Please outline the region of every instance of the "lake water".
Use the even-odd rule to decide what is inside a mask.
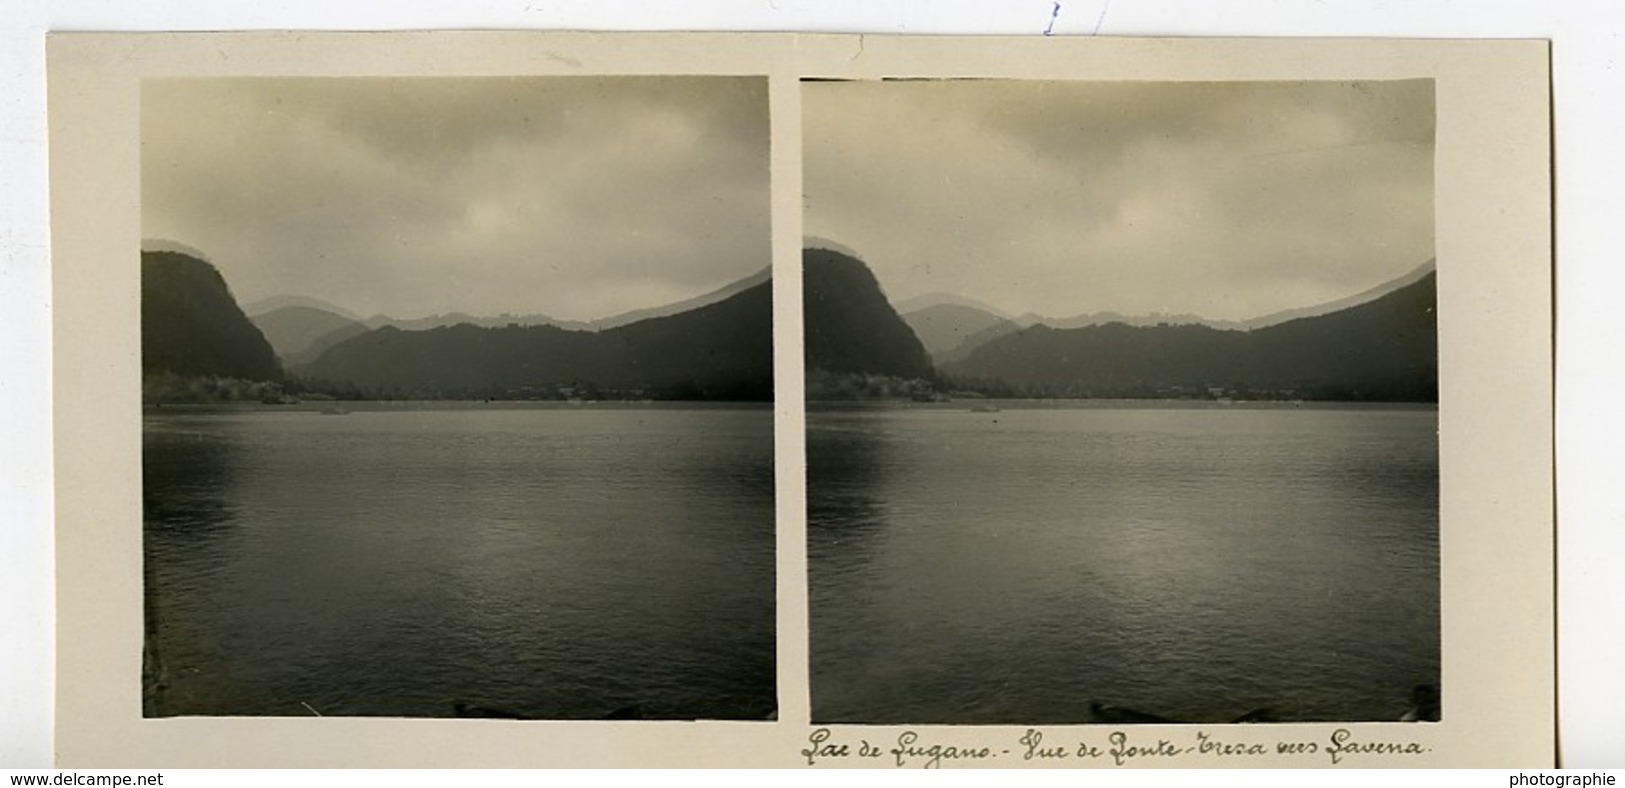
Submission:
[[[770,409],[691,407],[423,408],[355,405],[345,416],[260,409],[231,413],[148,416],[145,421],[147,644],[146,715],[509,716],[538,718],[765,719],[776,712],[772,418]]]
[[[1408,710],[1413,687],[1440,683],[1437,409],[1216,405],[1208,407],[1098,403],[973,413],[967,407],[816,410],[807,414],[811,689],[815,722],[930,723],[1086,723],[1092,701],[1178,721],[1222,723],[1263,708],[1278,720],[1397,720]]]

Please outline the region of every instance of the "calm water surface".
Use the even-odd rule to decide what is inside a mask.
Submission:
[[[997,413],[900,407],[808,413],[808,468],[811,688],[815,722],[934,723],[1088,723],[1090,700],[1188,722],[1226,721],[1265,707],[1281,720],[1395,720],[1406,712],[1413,687],[1440,682],[1437,419],[1436,409],[1087,407],[1006,408]]]
[[[446,716],[493,713],[536,718],[764,719],[775,712],[772,413],[764,408],[361,409],[345,415],[267,411],[193,415],[149,415],[145,420],[147,715],[343,715]]]

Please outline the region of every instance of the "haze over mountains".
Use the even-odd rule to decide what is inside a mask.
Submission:
[[[1416,282],[1435,269],[1435,261],[1430,260],[1401,277],[1385,282],[1359,294],[1316,305],[1286,310],[1255,318],[1237,321],[1208,319],[1198,315],[1155,313],[1144,315],[1126,315],[1112,311],[1093,312],[1062,318],[1051,318],[1028,313],[1017,316],[968,298],[940,293],[912,298],[900,303],[896,309],[920,338],[938,366],[963,361],[979,346],[1017,330],[1037,325],[1060,329],[1080,328],[1114,323],[1140,327],[1200,325],[1222,330],[1254,330],[1305,317],[1315,317],[1371,301]]]
[[[771,269],[765,268],[755,274],[699,296],[670,304],[640,309],[591,321],[562,320],[543,314],[481,316],[457,312],[405,319],[380,314],[362,318],[343,308],[312,297],[290,295],[276,296],[251,303],[243,309],[263,332],[285,364],[291,366],[315,361],[325,350],[347,339],[378,328],[391,327],[409,331],[418,331],[465,324],[485,328],[506,328],[512,326],[552,326],[573,331],[602,331],[649,319],[668,316],[716,303],[769,280]]]
[[[934,361],[939,364],[967,355],[975,346],[965,347],[968,342],[985,342],[1005,333],[1019,330],[1020,326],[1010,319],[969,305],[954,303],[937,303],[910,311],[904,311],[900,316],[912,329]]]
[[[315,306],[284,306],[264,313],[251,315],[249,319],[260,330],[284,365],[292,366],[315,360],[320,354],[333,345],[366,332],[368,328],[364,324],[336,313]]]

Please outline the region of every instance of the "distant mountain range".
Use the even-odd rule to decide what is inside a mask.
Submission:
[[[903,315],[938,306],[953,306],[966,308],[1008,320],[1015,320],[1014,316],[988,304],[966,297],[948,293],[933,292],[898,301],[895,306],[896,311]]]
[[[1248,327],[1247,322],[1210,319],[1191,313],[1163,313],[1157,312],[1140,315],[1129,315],[1112,311],[1099,311],[1060,318],[1043,316],[1033,313],[1025,313],[1014,320],[1022,328],[1038,325],[1044,325],[1054,328],[1076,328],[1113,323],[1136,326],[1181,325],[1202,325],[1223,330],[1244,329]]]
[[[965,360],[978,346],[1021,329],[1041,325],[1057,329],[1068,329],[1115,324],[1140,327],[1200,325],[1222,330],[1254,330],[1300,318],[1319,316],[1367,302],[1417,282],[1435,269],[1435,261],[1430,260],[1410,272],[1356,295],[1308,307],[1285,310],[1256,318],[1237,321],[1215,320],[1188,313],[1132,315],[1109,311],[1086,313],[1063,318],[1054,318],[1027,313],[1014,317],[998,309],[967,298],[938,293],[908,299],[898,306],[903,318],[916,331],[937,365],[950,365]]]
[[[937,389],[966,389],[994,395],[1053,397],[1232,397],[1410,401],[1437,401],[1436,277],[1431,261],[1406,276],[1347,299],[1217,327],[1206,322],[1160,315],[1133,321],[1102,313],[1060,322],[1085,324],[1075,327],[1029,324],[980,307],[972,300],[938,296],[910,302],[917,308],[897,317],[863,262],[838,252],[808,250],[807,368],[832,369],[907,377],[935,377]],[[937,363],[929,374],[900,351],[875,358],[876,344],[902,349],[907,343],[895,335],[894,320],[907,326]],[[844,299],[840,313],[813,310],[814,294],[825,300]],[[885,336],[873,345],[862,344],[863,336]]]
[[[305,296],[282,296],[255,302],[252,323],[236,303],[217,269],[199,255],[171,250],[142,251],[143,370],[157,382],[145,386],[147,396],[158,401],[215,401],[250,398],[285,402],[287,395],[340,397],[766,400],[773,392],[771,285],[768,269],[702,296],[663,307],[636,311],[589,324],[595,330],[575,330],[554,325],[525,325],[506,315],[498,328],[468,320],[416,330],[403,329],[389,321],[375,328],[334,304]],[[280,384],[285,375],[272,346],[279,347],[290,371],[286,393]]]
[[[237,305],[220,273],[204,258],[178,250],[142,251],[142,345],[144,378],[162,378],[148,393],[215,400],[248,397],[279,402],[286,370],[288,391],[362,397],[461,398],[770,399],[773,391],[772,287],[766,271],[695,299],[595,322],[596,331],[509,322],[489,327],[469,321],[412,331],[388,324],[375,328],[330,304],[298,296],[259,302],[253,323]],[[1221,397],[1437,401],[1436,277],[1431,262],[1407,277],[1347,299],[1259,319],[1271,323],[1251,330],[1223,329],[1201,324],[1136,326],[1120,321],[1074,328],[1030,325],[961,302],[939,301],[900,316],[865,263],[846,252],[811,247],[803,251],[804,343],[809,395],[932,398],[954,389],[993,395],[1053,397]]]
[[[284,294],[256,300],[243,305],[242,311],[251,318],[256,318],[262,315],[285,308],[294,307],[304,308],[333,314],[350,321],[359,322],[363,320],[359,315],[323,300],[306,296]]]
[[[379,314],[364,318],[333,304],[308,296],[284,295],[258,300],[243,309],[265,334],[284,364],[294,366],[313,362],[330,347],[367,331],[385,327],[416,331],[467,324],[487,328],[505,328],[515,326],[552,326],[573,331],[602,331],[649,319],[668,316],[716,303],[769,280],[771,269],[765,268],[755,274],[699,296],[663,306],[644,308],[592,321],[571,321],[540,314],[482,316],[457,312],[405,319]]]
[[[1072,328],[1117,322],[1132,325],[1178,325],[1199,324],[1224,329],[1249,328],[1248,322],[1215,320],[1188,313],[1154,313],[1143,315],[1129,315],[1113,311],[1100,311],[1064,317],[1049,317],[1030,312],[1016,315],[973,299],[946,293],[931,293],[903,300],[897,304],[897,310],[913,327],[917,315],[924,313],[931,322],[955,322],[954,317],[944,321],[945,316],[955,315],[960,322],[956,333],[958,340],[932,352],[934,357],[940,352],[953,351],[970,335],[993,326],[1007,324],[1014,328],[1024,328],[1041,324],[1056,328]],[[929,348],[933,344],[922,334]],[[969,348],[960,348],[961,353],[968,352]]]
[[[1296,319],[1252,331],[1220,330],[1201,325],[1140,327],[1115,323],[1067,330],[1037,325],[991,341],[942,371],[953,378],[996,382],[1024,395],[1078,397],[1215,395],[1280,398],[1404,401],[1437,401],[1436,277],[1431,272],[1413,284],[1368,302],[1324,315]]]
[[[414,398],[475,398],[479,397],[770,400],[773,391],[771,282],[760,282],[712,304],[667,316],[651,318],[601,331],[574,331],[553,326],[482,327],[466,323],[413,332],[388,325],[336,343],[312,362],[292,369],[298,377],[329,389],[353,387],[365,394]]]

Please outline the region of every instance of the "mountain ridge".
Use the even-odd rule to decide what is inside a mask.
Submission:
[[[937,306],[953,306],[971,308],[1007,320],[1014,320],[1015,316],[1005,311],[981,301],[950,293],[937,291],[911,297],[898,302],[893,306],[900,315],[904,315]]]
[[[1215,319],[1192,313],[1171,313],[1157,312],[1130,314],[1111,310],[1099,310],[1060,317],[1043,315],[1033,312],[1015,314],[980,301],[951,293],[935,292],[909,298],[895,304],[897,311],[904,316],[938,305],[951,305],[973,308],[985,313],[1012,321],[1022,328],[1040,324],[1063,329],[1118,323],[1134,326],[1177,325],[1203,325],[1226,330],[1246,330],[1266,327],[1293,319],[1320,315],[1368,302],[1388,293],[1414,283],[1428,273],[1436,270],[1436,258],[1432,258],[1399,276],[1386,280],[1358,293],[1307,306],[1285,309],[1255,317],[1238,320]]]
[[[1386,281],[1354,295],[1306,307],[1283,310],[1241,322],[1248,329],[1264,328],[1300,318],[1320,316],[1369,302],[1415,283],[1427,275],[1436,271],[1436,257],[1430,259],[1404,275]]]
[[[379,313],[364,318],[351,311],[321,299],[309,296],[286,294],[260,299],[244,307],[244,311],[252,318],[289,308],[306,308],[323,311],[360,324],[369,330],[390,326],[406,330],[423,330],[465,324],[491,328],[550,325],[570,330],[601,331],[652,318],[667,316],[715,303],[751,287],[770,280],[771,267],[764,267],[759,271],[702,294],[674,302],[639,308],[592,320],[568,320],[541,313],[483,315],[460,311],[437,313],[411,318],[402,318]]]
[[[983,344],[1018,330],[1040,325],[1061,329],[1118,324],[1140,327],[1202,325],[1221,330],[1254,330],[1305,317],[1319,316],[1362,304],[1414,283],[1437,267],[1431,259],[1411,271],[1356,294],[1309,306],[1293,308],[1246,320],[1214,320],[1190,313],[1157,313],[1129,315],[1113,311],[1097,311],[1064,318],[1045,317],[1030,312],[1011,318],[1007,313],[972,299],[939,292],[908,299],[901,304],[924,305],[897,309],[925,344],[934,363],[939,366],[961,362]]]
[[[1200,325],[1139,327],[1118,323],[1069,329],[1035,326],[992,340],[942,371],[952,379],[994,381],[1016,392],[1040,396],[1218,396],[1355,400],[1437,401],[1436,275],[1429,272],[1416,282],[1362,304],[1326,314],[1298,318],[1251,331],[1217,329]]]
[[[359,393],[433,398],[472,397],[759,400],[772,398],[772,355],[771,279],[746,287],[718,301],[676,314],[648,318],[599,331],[573,330],[550,325],[486,327],[465,323],[416,331],[384,326],[335,344],[311,362],[293,370],[298,376],[328,387],[352,387]]]
[[[309,296],[290,294],[281,294],[255,300],[242,306],[243,313],[252,318],[285,308],[303,308],[327,312],[352,321],[361,322],[362,318],[355,313],[324,300]]]

